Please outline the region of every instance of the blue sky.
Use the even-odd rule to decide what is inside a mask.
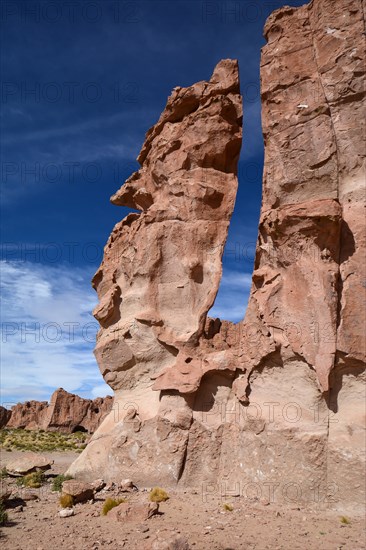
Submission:
[[[97,301],[89,281],[100,263],[103,247],[114,224],[128,214],[128,209],[110,205],[109,198],[138,165],[135,160],[143,142],[145,133],[157,120],[172,89],[209,79],[216,63],[223,58],[238,58],[240,67],[241,85],[244,102],[244,135],[239,167],[239,190],[224,257],[224,273],[218,296],[211,315],[236,321],[243,317],[249,292],[260,205],[263,147],[260,121],[259,64],[263,25],[270,12],[284,4],[280,1],[240,0],[233,2],[189,0],[126,2],[114,0],[38,1],[3,0],[0,7],[3,31],[2,54],[1,125],[1,212],[2,254],[1,258],[2,320],[1,402],[8,405],[27,399],[48,399],[53,390],[60,386],[86,397],[105,395],[109,389],[104,383],[92,354],[97,325],[90,313]],[[296,6],[305,3],[294,0],[290,4]]]

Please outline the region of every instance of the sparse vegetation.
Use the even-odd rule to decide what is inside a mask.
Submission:
[[[158,503],[163,502],[169,499],[169,496],[165,490],[161,488],[157,487],[156,487],[151,490],[151,491],[149,495],[149,498],[151,502],[156,502]]]
[[[8,477],[9,475],[5,467],[3,467],[0,471],[0,479],[3,479]]]
[[[107,515],[110,510],[122,503],[126,502],[126,499],[122,498],[118,499],[107,498],[104,503],[103,506],[101,514],[104,516]]]
[[[5,510],[4,504],[0,501],[0,525],[2,525],[7,522],[8,518],[8,516]]]
[[[53,481],[51,489],[53,490],[51,491],[56,491],[61,492],[63,482],[69,480],[73,479],[73,477],[69,475],[65,475],[61,474],[61,475],[56,476]]]
[[[40,430],[29,431],[29,430],[4,428],[0,430],[0,448],[6,451],[19,450],[39,452],[50,451],[72,451],[81,452],[86,446],[88,434],[84,432],[78,432],[71,434],[67,434],[56,432]]]
[[[233,509],[233,505],[226,503],[224,503],[223,506],[224,510],[227,511],[232,512],[234,508]]]
[[[73,498],[71,495],[67,494],[62,494],[60,497],[59,502],[61,507],[64,508],[72,508],[74,503]]]
[[[20,487],[24,487],[33,488],[33,489],[41,487],[42,485],[45,481],[45,477],[43,472],[39,471],[38,472],[34,472],[22,477],[18,478],[16,482],[16,485]]]
[[[345,516],[341,516],[340,520],[342,524],[349,525],[351,523],[349,519]]]

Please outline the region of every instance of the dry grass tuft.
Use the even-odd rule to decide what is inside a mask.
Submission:
[[[109,497],[104,502],[101,514],[104,516],[107,515],[110,510],[122,503],[126,502],[126,499],[122,498],[118,499],[113,499]]]
[[[71,495],[67,494],[62,494],[60,497],[59,502],[61,507],[64,508],[72,508],[74,503],[73,498]]]
[[[341,516],[340,520],[342,524],[349,525],[351,523],[349,519],[345,516]]]
[[[150,502],[154,502],[158,503],[163,502],[169,499],[169,496],[165,490],[161,488],[157,487],[156,487],[151,490],[151,491],[149,495]]]
[[[34,489],[36,488],[40,488],[45,481],[45,477],[43,472],[42,471],[38,471],[26,475],[17,479],[16,484],[18,486],[22,487],[26,487]]]

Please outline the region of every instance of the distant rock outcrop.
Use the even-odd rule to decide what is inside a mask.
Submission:
[[[50,403],[46,402],[30,401],[15,405],[8,413],[9,418],[6,424],[7,428],[39,429],[71,433],[78,431],[85,431],[89,433],[94,433],[105,416],[112,408],[113,399],[110,395],[104,398],[97,398],[93,400],[85,399],[59,388],[51,395]]]
[[[32,400],[20,403],[12,407],[11,411],[9,411],[10,417],[6,425],[7,428],[34,429],[38,429],[43,428],[43,420],[45,412],[48,406],[48,401],[41,401]]]
[[[0,406],[0,429],[4,427],[7,423],[9,420],[11,416],[11,411],[9,410],[4,407]]]
[[[113,398],[110,396],[103,398],[97,398],[93,400],[84,399],[74,394],[69,393],[61,388],[54,392],[50,400],[50,403],[45,412],[42,423],[45,430],[53,430],[61,432],[70,433],[80,430],[90,433],[94,433],[103,419],[112,409]]]
[[[106,382],[115,390],[114,410],[106,418],[86,448],[68,472],[86,478],[118,479],[123,475],[145,485],[177,483],[246,495],[249,483],[259,497],[284,502],[310,502],[343,510],[364,505],[365,411],[365,134],[363,126],[365,110],[364,14],[361,0],[315,0],[299,8],[285,7],[272,13],[265,26],[266,46],[262,49],[261,70],[262,110],[265,156],[262,204],[252,288],[245,319],[238,324],[206,318],[218,290],[221,273],[221,258],[236,194],[236,169],[241,137],[241,108],[237,63],[226,59],[218,64],[210,81],[174,90],[157,124],[148,131],[139,159],[142,166],[112,198],[112,202],[141,210],[116,225],[105,248],[104,260],[93,281],[100,300],[95,315],[101,325],[95,353]]]

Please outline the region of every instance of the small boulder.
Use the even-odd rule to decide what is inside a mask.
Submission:
[[[107,484],[104,489],[106,491],[112,491],[116,490],[116,484],[113,482],[111,482]]]
[[[131,479],[126,479],[121,482],[120,489],[123,492],[131,492],[136,491],[138,490],[136,486]]]
[[[164,534],[161,534],[145,547],[145,550],[190,550],[190,546],[187,539],[184,536],[168,533]]]
[[[23,512],[23,507],[24,506],[20,505],[15,507],[11,510],[14,512],[18,513]]]
[[[0,484],[0,500],[1,502],[5,501],[10,497],[12,493],[12,489],[7,484],[2,481]]]
[[[87,483],[75,480],[65,480],[62,485],[62,493],[65,494],[72,495],[74,503],[78,503],[85,502],[91,499],[93,499],[94,495],[94,491],[92,485]]]
[[[21,457],[9,462],[6,466],[6,469],[9,475],[15,477],[22,476],[38,471],[45,471],[51,468],[54,461],[49,459],[43,455],[36,453],[32,452],[28,452]]]
[[[27,502],[28,501],[32,501],[39,500],[39,495],[35,493],[25,490],[23,491],[22,491],[20,495],[22,499],[23,500]]]
[[[59,516],[63,518],[69,517],[74,515],[75,513],[73,508],[64,508],[59,511]]]
[[[118,521],[124,522],[127,521],[137,522],[141,523],[151,518],[152,516],[157,514],[159,510],[159,505],[153,502],[144,504],[136,504],[125,502],[112,509],[108,514],[108,517],[112,517]]]
[[[103,479],[97,479],[91,483],[91,486],[93,490],[95,493],[101,491],[106,485],[106,484]]]

